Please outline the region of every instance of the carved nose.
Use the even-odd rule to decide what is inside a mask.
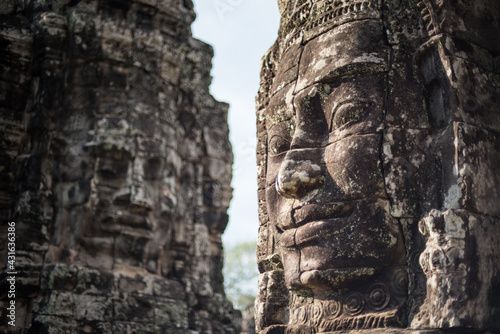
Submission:
[[[324,177],[321,166],[317,164],[315,164],[308,160],[302,160],[298,161],[285,159],[280,168],[276,181],[276,189],[281,196],[289,198],[302,198],[314,190],[319,188],[324,181]]]
[[[145,194],[143,189],[141,188],[134,187],[130,198],[131,198],[131,202],[129,207],[131,212],[144,212],[152,210],[152,205],[151,201]]]
[[[114,196],[113,201],[114,204],[128,207],[132,212],[143,212],[152,210],[152,204],[150,200],[146,197],[141,189],[138,190],[131,187],[127,187],[127,188],[119,192]]]

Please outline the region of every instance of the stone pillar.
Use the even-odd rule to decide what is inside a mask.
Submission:
[[[32,0],[23,2],[7,1],[0,6],[0,53],[1,171],[0,208],[2,215],[0,259],[7,259],[7,222],[15,222],[16,327],[0,324],[0,330],[57,333],[154,333],[238,333],[240,315],[225,297],[222,275],[223,250],[221,236],[228,222],[227,210],[232,194],[230,185],[232,157],[227,124],[228,105],[215,100],[209,93],[212,47],[191,37],[190,26],[195,17],[191,0],[135,1],[88,1],[64,2]],[[8,286],[9,268],[5,267],[0,279],[2,294]],[[3,322],[11,298],[3,294],[0,303]]]

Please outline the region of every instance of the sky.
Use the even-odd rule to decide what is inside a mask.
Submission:
[[[277,0],[193,0],[197,17],[192,26],[193,36],[211,45],[215,53],[211,75],[213,79],[210,91],[216,99],[230,104],[229,117],[230,137],[235,157],[233,168],[233,197],[229,211],[229,224],[223,236],[223,243],[228,246],[257,239],[258,226],[256,165],[255,158],[256,132],[255,107],[255,97],[259,86],[260,60],[276,39],[279,25],[279,16]]]

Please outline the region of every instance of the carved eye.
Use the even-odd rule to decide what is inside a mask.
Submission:
[[[361,101],[346,101],[337,106],[337,107],[334,111],[332,123],[330,129],[332,131],[345,125],[355,123],[361,121],[364,117],[369,106],[369,102]]]
[[[269,149],[271,154],[273,155],[277,155],[287,151],[290,149],[290,142],[282,137],[277,135],[272,137],[269,143]]]

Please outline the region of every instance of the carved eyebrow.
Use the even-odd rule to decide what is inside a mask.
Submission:
[[[343,65],[338,67],[322,76],[320,80],[316,83],[333,84],[340,79],[347,77],[349,77],[367,74],[372,74],[389,71],[389,63],[385,60],[381,62],[355,62]]]

